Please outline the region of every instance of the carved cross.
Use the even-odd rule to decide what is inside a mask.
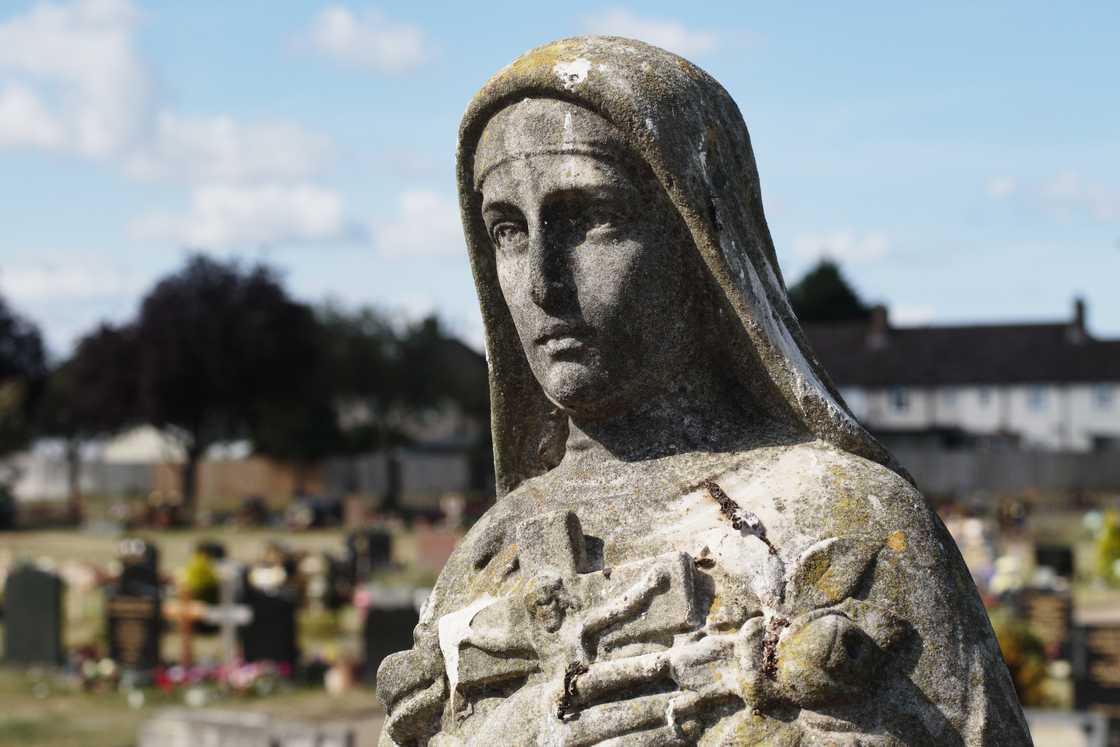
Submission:
[[[464,693],[525,677],[541,669],[550,675],[578,673],[610,651],[632,644],[661,639],[702,626],[704,617],[694,591],[694,563],[687,554],[676,552],[611,568],[591,570],[584,536],[575,513],[557,512],[525,521],[516,532],[518,565],[525,581],[524,592],[478,604],[440,620],[441,649],[452,657],[448,671],[453,693]]]

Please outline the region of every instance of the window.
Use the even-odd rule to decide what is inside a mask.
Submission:
[[[1033,410],[1039,411],[1045,409],[1047,405],[1047,390],[1046,386],[1036,385],[1029,388],[1027,397],[1029,407]]]
[[[942,391],[942,401],[947,408],[952,409],[956,407],[957,401],[957,390],[954,388],[948,388]]]
[[[1116,387],[1110,384],[1099,384],[1094,387],[1094,394],[1093,398],[1096,405],[1102,409],[1110,409],[1113,405],[1115,401],[1115,391]]]
[[[986,406],[990,404],[992,397],[992,392],[991,387],[983,386],[978,389],[978,396],[979,402],[982,406]]]
[[[889,390],[889,400],[892,409],[899,412],[906,411],[909,407],[909,393],[907,389],[903,387],[894,387]]]

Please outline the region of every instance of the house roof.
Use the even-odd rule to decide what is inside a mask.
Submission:
[[[1089,336],[1077,318],[1071,323],[896,327],[882,322],[877,331],[874,322],[812,323],[803,326],[820,361],[838,386],[882,387],[984,384],[1071,383],[1120,382],[1120,340],[1098,340]]]

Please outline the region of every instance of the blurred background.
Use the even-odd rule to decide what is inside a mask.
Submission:
[[[751,129],[770,226],[794,305],[817,352],[855,414],[896,453],[948,524],[981,590],[1039,745],[1120,745],[1120,187],[1115,4],[972,4],[763,7],[738,3],[566,3],[562,10],[519,3],[193,2],[122,0],[8,0],[0,5],[0,696],[0,745],[173,745],[254,737],[271,744],[375,745],[383,715],[371,689],[378,662],[408,644],[418,609],[448,554],[494,497],[483,334],[459,224],[453,173],[458,116],[487,77],[528,48],[564,35],[607,33],[640,38],[691,58],[728,87]]]

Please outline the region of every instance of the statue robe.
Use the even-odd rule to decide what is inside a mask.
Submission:
[[[650,490],[623,484],[615,495],[592,492],[557,503],[547,477],[530,480],[492,509],[470,532],[443,571],[417,630],[418,647],[440,652],[448,685],[438,718],[444,733],[431,744],[595,744],[595,728],[626,729],[633,744],[770,745],[1029,745],[1026,727],[984,610],[954,543],[920,494],[893,471],[818,441],[795,446],[766,447],[736,455],[670,457],[648,466]],[[753,673],[760,683],[741,685],[752,669],[751,651],[737,650],[714,666],[695,666],[686,678],[734,681],[729,693],[705,710],[696,738],[683,740],[664,723],[663,707],[682,692],[670,676],[658,687],[640,687],[601,699],[599,716],[566,720],[557,713],[565,673],[563,661],[539,661],[530,640],[493,640],[502,630],[486,613],[502,606],[524,610],[538,575],[594,578],[636,566],[615,592],[631,587],[645,565],[682,553],[695,563],[690,584],[671,576],[669,583],[690,588],[663,589],[668,602],[617,624],[614,648],[601,646],[590,657],[594,661],[638,660],[705,637],[738,636],[755,620],[777,628],[773,670]],[[851,672],[851,651],[842,651],[846,641],[814,641],[803,621],[833,615],[864,629],[878,660]],[[586,556],[564,569],[569,528],[525,533],[526,520],[569,513],[577,517]],[[754,516],[766,538],[732,525],[733,519],[705,485],[711,480],[743,515]],[[607,714],[613,697],[630,706],[632,722]],[[691,593],[695,609],[683,611],[673,594]],[[529,629],[533,622],[522,615],[506,622],[510,627]],[[587,614],[586,604],[573,599],[567,614]],[[481,653],[471,637],[497,654]],[[559,558],[541,560],[552,549]]]

